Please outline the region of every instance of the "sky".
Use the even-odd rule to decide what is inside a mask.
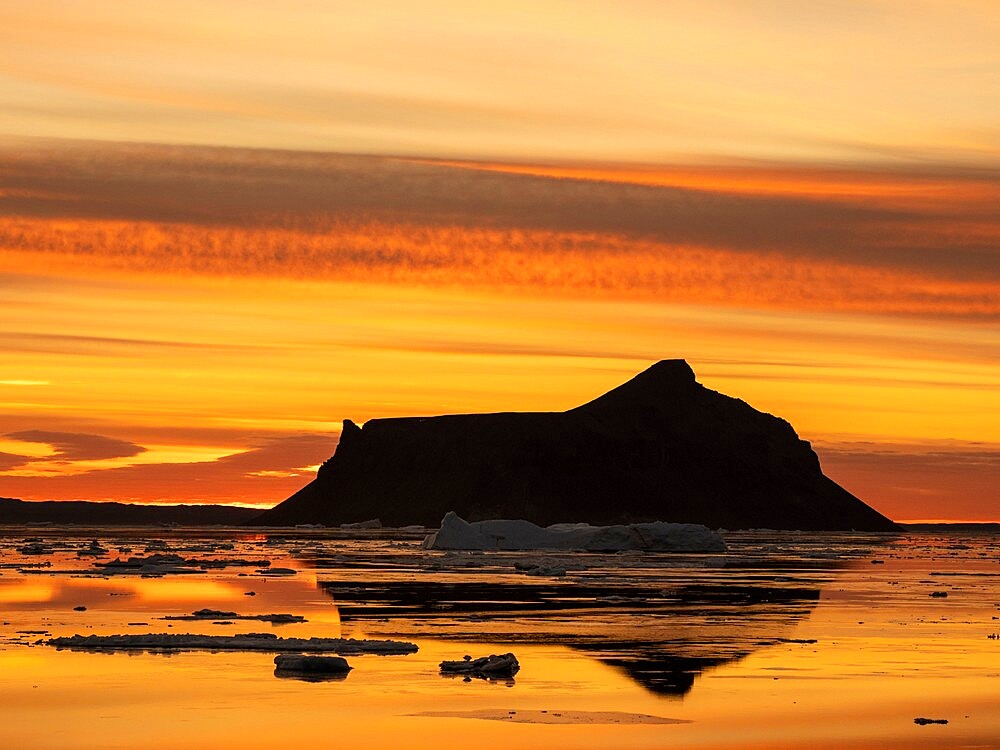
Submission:
[[[342,419],[503,410],[560,410],[586,402],[662,358],[686,358],[702,383],[787,419],[817,450],[826,474],[893,519],[1000,520],[1000,99],[1000,11],[994,2],[783,2],[368,3],[10,2],[0,0],[0,465],[0,497],[273,505],[302,485],[335,449]]]

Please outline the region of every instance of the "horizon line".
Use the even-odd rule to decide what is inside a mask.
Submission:
[[[156,502],[106,499],[84,500],[46,500],[11,498],[0,498],[10,500],[27,503],[64,503],[81,502],[97,504],[106,504],[115,503],[125,505],[171,507],[197,506],[206,507],[230,507],[265,511],[274,508],[278,503],[272,505],[241,502],[224,502],[172,501]],[[955,518],[947,519],[937,518],[935,519],[890,519],[895,523],[905,525],[928,524],[976,524],[983,525],[1000,524],[1000,518],[994,519],[963,519]],[[753,529],[733,529],[737,531]]]

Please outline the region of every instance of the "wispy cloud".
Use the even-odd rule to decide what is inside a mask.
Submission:
[[[34,499],[70,499],[82,497],[103,499],[175,502],[180,500],[222,502],[277,503],[313,477],[314,471],[310,467],[327,459],[335,451],[337,434],[309,434],[288,436],[260,441],[256,446],[209,461],[149,463],[97,469],[69,474],[53,474],[38,476],[3,476],[4,493]],[[0,468],[15,468],[18,457],[11,457],[11,467],[4,467],[5,455],[0,453]]]
[[[307,0],[267,3],[211,4],[178,0],[124,4],[110,0],[53,0],[17,6],[0,29],[4,97],[0,131],[244,145],[475,157],[582,156],[608,159],[671,158],[711,153],[827,159],[898,158],[899,152],[973,161],[997,160],[996,107],[988,95],[995,84],[995,2],[915,3],[902,0],[802,4],[757,0],[713,4],[675,0],[667,13],[659,3],[597,0],[585,4],[428,1],[325,4]]]
[[[720,305],[986,317],[1000,313],[1000,195],[996,182],[970,170],[850,174],[774,167],[741,176],[737,168],[707,170],[704,187],[697,187],[697,171],[684,173],[685,185],[629,183],[636,169],[614,182],[583,172],[561,177],[385,158],[198,148],[22,141],[0,153],[11,195],[0,199],[0,261],[10,270],[43,272],[55,263],[63,272],[84,273],[100,268],[136,273],[299,278],[567,293]],[[849,178],[856,193],[821,199],[823,179],[841,185]],[[793,190],[761,192],[760,180]],[[42,188],[72,199],[37,197]],[[42,337],[23,345],[46,346]]]
[[[0,472],[6,471],[24,466],[33,459],[29,457],[15,454],[0,452]]]
[[[345,222],[330,224],[320,231],[101,221],[53,221],[14,219],[0,221],[0,242],[8,248],[7,261],[24,270],[39,270],[57,261],[63,273],[91,274],[94,269],[150,274],[262,277],[439,286],[526,293],[555,291],[590,296],[749,307],[983,317],[1000,314],[1000,281],[970,268],[939,275],[905,266],[869,265],[769,252],[734,251],[730,248],[671,244],[617,234]],[[79,339],[69,341],[50,336],[13,342],[18,348],[67,347],[82,348],[97,344]]]
[[[334,239],[342,227],[362,226],[468,230],[627,238],[670,247],[697,247],[928,273],[954,278],[997,279],[998,174],[971,170],[877,171],[857,176],[868,188],[851,200],[822,198],[821,183],[842,184],[843,173],[791,166],[768,169],[770,183],[796,185],[807,179],[813,182],[813,193],[763,193],[745,176],[750,188],[739,189],[740,168],[730,168],[730,186],[719,186],[719,168],[709,168],[699,188],[697,170],[683,186],[590,180],[582,170],[572,179],[377,157],[176,147],[20,141],[18,146],[0,150],[0,187],[29,192],[43,189],[68,198],[52,199],[16,195],[0,200],[0,212],[9,216],[92,219],[147,223],[164,231],[167,224],[288,230]],[[216,251],[239,261],[239,248],[228,247],[224,234],[216,236]],[[15,225],[4,233],[3,246],[13,249],[24,245]],[[86,245],[88,254],[98,256],[112,248],[92,241]],[[890,203],[876,199],[881,191],[894,197]],[[937,199],[928,205],[928,189]]]
[[[97,460],[130,457],[146,451],[144,447],[131,442],[100,435],[39,430],[24,430],[5,434],[8,439],[32,443],[41,443],[50,445],[54,450],[53,454],[42,459],[46,461],[64,462]]]
[[[178,352],[203,350],[220,351],[252,350],[265,348],[246,344],[237,345],[220,342],[205,342],[96,336],[0,330],[0,347],[9,352],[23,352],[73,354],[99,356],[120,355],[139,356],[148,350],[174,350]],[[49,385],[49,381],[20,380],[6,381],[0,379],[0,385]]]

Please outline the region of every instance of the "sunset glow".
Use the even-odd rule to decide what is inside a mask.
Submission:
[[[508,410],[561,410],[585,402],[661,358],[685,357],[703,383],[789,420],[816,448],[830,476],[893,519],[1000,520],[1000,157],[993,80],[1000,23],[993,3],[674,4],[670,11],[641,2],[531,5],[436,3],[418,15],[397,4],[219,3],[50,3],[4,5],[0,71],[0,497],[273,505],[304,484],[334,450],[343,418]]]
[[[509,750],[854,750],[1000,747],[996,658],[1000,589],[1000,8],[999,0],[422,0],[142,0],[0,0],[0,747],[22,750],[312,750],[320,747]]]

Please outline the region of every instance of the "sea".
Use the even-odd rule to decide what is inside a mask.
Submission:
[[[0,526],[0,748],[126,750],[325,748],[741,748],[1000,748],[1000,534],[970,530],[890,534],[753,531],[724,532],[728,552],[712,554],[433,551],[422,548],[424,531],[387,529]],[[413,644],[412,654],[348,653],[350,673],[334,676],[282,673],[265,643],[292,638],[393,640]],[[511,653],[520,667],[511,675],[450,675],[439,664]],[[254,634],[255,651],[222,645],[204,650],[175,649],[184,634],[235,636]],[[57,641],[71,636],[145,635],[168,636],[123,648],[128,639]]]

